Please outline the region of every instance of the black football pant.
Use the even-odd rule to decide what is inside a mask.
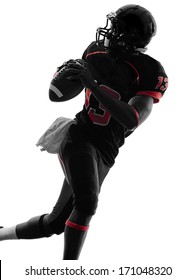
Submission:
[[[98,197],[102,183],[109,170],[109,168],[103,161],[97,150],[88,140],[82,132],[76,125],[72,125],[70,128],[59,154],[59,158],[66,175],[60,195],[56,204],[50,214],[46,214],[33,218],[26,222],[16,226],[16,232],[19,239],[31,239],[51,236],[53,234],[60,234],[64,232],[66,223],[66,230],[73,231],[75,228],[79,233],[79,230],[84,233],[88,228],[90,220],[96,210],[98,202]],[[74,259],[74,256],[70,258]]]

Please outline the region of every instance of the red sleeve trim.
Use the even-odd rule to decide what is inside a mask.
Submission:
[[[151,91],[139,91],[135,94],[138,95],[143,95],[150,96],[154,98],[154,103],[158,103],[162,96],[163,95],[159,92]]]
[[[108,54],[108,52],[104,51],[96,51],[94,52],[88,53],[86,56],[86,58],[89,56],[97,54]]]
[[[71,227],[71,228],[83,231],[87,231],[89,228],[89,226],[84,226],[74,223],[69,220],[67,220],[65,224],[67,225],[65,226]]]

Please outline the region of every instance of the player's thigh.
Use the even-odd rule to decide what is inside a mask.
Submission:
[[[96,158],[94,154],[90,153],[87,149],[80,148],[82,149],[73,152],[69,157],[64,160],[66,172],[67,172],[68,179],[72,187],[75,196],[76,195],[91,193],[99,193],[100,182],[99,181],[99,176],[98,163]]]

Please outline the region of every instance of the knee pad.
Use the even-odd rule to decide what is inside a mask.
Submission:
[[[39,216],[37,216],[32,218],[28,221],[17,225],[16,228],[16,234],[19,240],[20,239],[33,239],[37,238],[48,237],[52,235],[50,234],[48,234],[45,230],[43,224],[43,219],[46,214],[43,215]]]
[[[75,209],[88,215],[94,215],[96,211],[98,204],[98,195],[96,194],[90,194],[92,195],[81,196],[77,198],[75,198],[74,203],[74,207]]]
[[[50,221],[50,217],[48,214],[43,221],[43,225],[44,231],[48,236],[50,236],[54,234],[60,235],[60,234],[64,232],[65,223],[64,218],[62,223],[61,220],[63,219],[57,219],[53,221]]]

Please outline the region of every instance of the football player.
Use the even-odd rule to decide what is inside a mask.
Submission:
[[[138,5],[126,5],[107,15],[107,22],[105,28],[98,28],[96,34],[96,41],[92,42],[85,50],[81,59],[72,59],[65,63],[70,73],[70,80],[80,80],[85,90],[85,103],[83,108],[75,117],[74,123],[70,125],[59,151],[59,158],[66,175],[60,196],[51,213],[32,218],[28,221],[10,228],[0,228],[0,240],[11,239],[31,239],[52,236],[50,235],[64,233],[64,247],[63,260],[74,260],[78,259],[89,227],[90,221],[97,209],[99,192],[104,179],[113,165],[120,148],[124,143],[126,138],[131,134],[145,121],[152,111],[153,104],[159,102],[168,86],[168,78],[161,64],[155,59],[144,53],[149,42],[156,33],[156,23],[151,13],[146,9]],[[50,92],[50,100],[56,102],[63,101],[67,99],[56,92]]]

